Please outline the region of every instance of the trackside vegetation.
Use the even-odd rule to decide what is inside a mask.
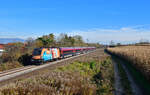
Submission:
[[[113,95],[114,88],[113,83],[114,85],[114,78],[113,65],[110,58],[108,57],[105,58],[96,60],[95,59],[88,61],[76,61],[70,64],[56,68],[53,72],[47,72],[43,74],[19,81],[16,82],[3,87],[0,90],[0,94],[3,95],[13,95]]]

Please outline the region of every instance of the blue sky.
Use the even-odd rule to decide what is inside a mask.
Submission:
[[[52,33],[59,35],[59,33],[67,33],[70,35],[82,35],[86,41],[87,38],[92,42],[98,42],[107,43],[111,40],[118,42],[134,42],[141,39],[150,39],[150,5],[149,7],[150,1],[148,0],[1,0],[0,5],[0,38],[17,37],[25,39],[29,37],[36,37]]]

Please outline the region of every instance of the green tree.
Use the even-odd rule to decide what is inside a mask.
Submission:
[[[48,47],[55,45],[55,38],[54,34],[48,34],[50,35],[45,35],[41,37],[40,36],[37,40],[37,42],[39,46]]]
[[[78,35],[77,35],[73,37],[75,41],[75,46],[84,46],[84,42],[82,36]]]

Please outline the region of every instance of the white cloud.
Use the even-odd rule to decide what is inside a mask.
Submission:
[[[91,42],[95,42],[108,43],[112,40],[116,42],[136,42],[140,40],[141,39],[146,39],[150,40],[150,29],[139,28],[135,27],[137,28],[129,27],[123,27],[119,29],[96,29],[80,30],[75,30],[67,34],[72,35],[79,35],[83,36],[83,37],[86,42],[86,38],[87,39]]]

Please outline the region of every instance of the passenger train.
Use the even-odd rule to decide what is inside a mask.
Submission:
[[[52,47],[48,48],[35,48],[32,54],[32,58],[31,61],[33,63],[37,63],[42,64],[48,61],[50,61],[64,58],[70,56],[74,56],[78,54],[85,53],[92,50],[97,49],[94,47]]]

